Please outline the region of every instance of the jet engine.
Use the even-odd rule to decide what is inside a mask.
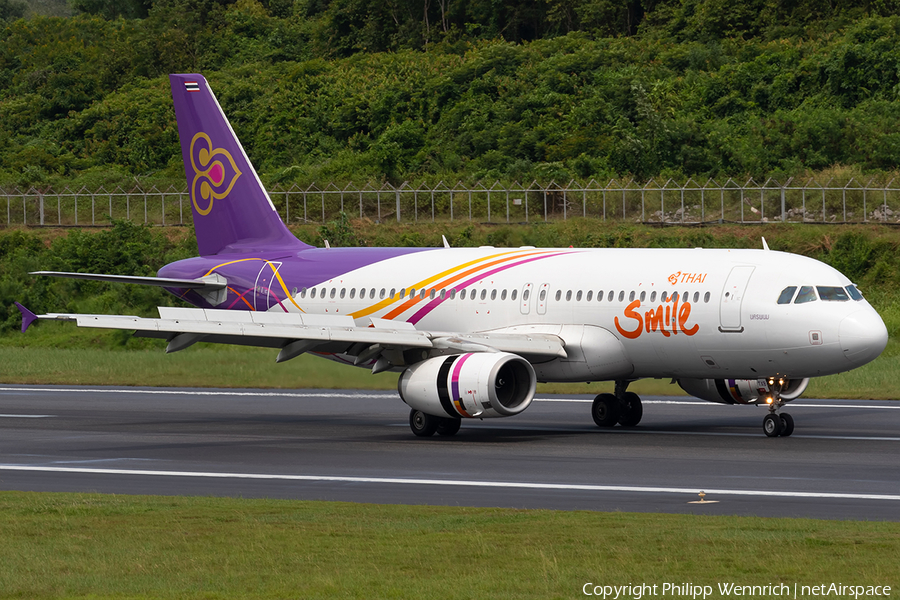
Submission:
[[[485,418],[513,416],[524,411],[532,402],[536,388],[536,376],[530,363],[518,355],[507,353],[482,352],[432,358],[416,364],[406,369],[399,378],[398,389],[401,399],[412,408],[434,416],[458,418]]]
[[[783,401],[789,401],[798,398],[806,389],[810,378],[797,379],[771,378],[768,379],[679,379],[678,384],[684,391],[693,396],[712,402],[730,404],[752,404],[765,403],[777,393]]]

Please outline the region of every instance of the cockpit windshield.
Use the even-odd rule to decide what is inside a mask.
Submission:
[[[794,302],[796,304],[800,304],[810,302],[817,300],[816,294],[813,286],[801,286],[798,294]]]
[[[848,301],[851,299],[843,287],[817,286],[818,295],[822,301]]]
[[[842,302],[851,300],[858,301],[863,300],[863,296],[853,284],[846,287],[834,286],[800,286],[798,294],[797,292],[798,286],[789,286],[783,289],[777,299],[777,304],[791,304],[792,300],[794,304],[801,304],[815,301],[819,299],[826,301],[837,301]]]

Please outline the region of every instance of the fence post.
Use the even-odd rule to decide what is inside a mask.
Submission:
[[[785,223],[786,217],[786,207],[785,192],[785,188],[782,184],[780,193],[781,199],[781,221]]]
[[[396,187],[395,192],[396,214],[396,219],[399,224],[401,221],[401,208],[400,193],[400,189]]]
[[[40,226],[44,226],[44,198],[43,193],[39,191],[38,193],[39,201],[39,214]]]

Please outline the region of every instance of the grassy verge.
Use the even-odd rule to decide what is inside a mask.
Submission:
[[[384,373],[373,376],[366,370],[336,363],[306,354],[283,364],[274,364],[276,351],[252,348],[207,346],[199,345],[176,354],[166,355],[161,347],[138,350],[116,350],[101,348],[54,348],[0,346],[0,382],[22,384],[110,385],[254,388],[396,389],[397,373]],[[813,379],[805,396],[810,397],[880,399],[900,399],[900,386],[895,375],[900,369],[900,356],[887,354],[864,367],[842,374]],[[539,384],[538,393],[594,394],[614,391],[612,382],[587,384]],[[636,381],[629,389],[641,395],[683,395],[682,389],[666,380],[649,380]]]
[[[448,507],[386,506],[323,502],[2,492],[0,496],[0,540],[0,594],[6,597],[315,598],[581,598],[584,583],[622,585],[642,583],[689,582],[698,585],[734,582],[742,585],[846,583],[895,586],[900,585],[900,523],[848,522],[755,518],[542,511]],[[789,559],[773,560],[773,553]]]

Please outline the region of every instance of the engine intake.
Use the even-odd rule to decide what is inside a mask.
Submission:
[[[532,402],[536,388],[536,377],[531,364],[520,356],[509,353],[492,353],[484,352],[432,358],[416,364],[406,369],[401,375],[398,382],[398,391],[402,400],[412,408],[436,416],[459,418],[487,418],[512,416],[523,412]]]
[[[778,384],[770,386],[767,379],[679,379],[678,383],[681,388],[690,395],[712,402],[730,404],[752,404],[763,403],[777,390]],[[809,382],[808,378],[787,380],[781,384],[780,394],[781,400],[788,401],[796,399],[805,391]]]

